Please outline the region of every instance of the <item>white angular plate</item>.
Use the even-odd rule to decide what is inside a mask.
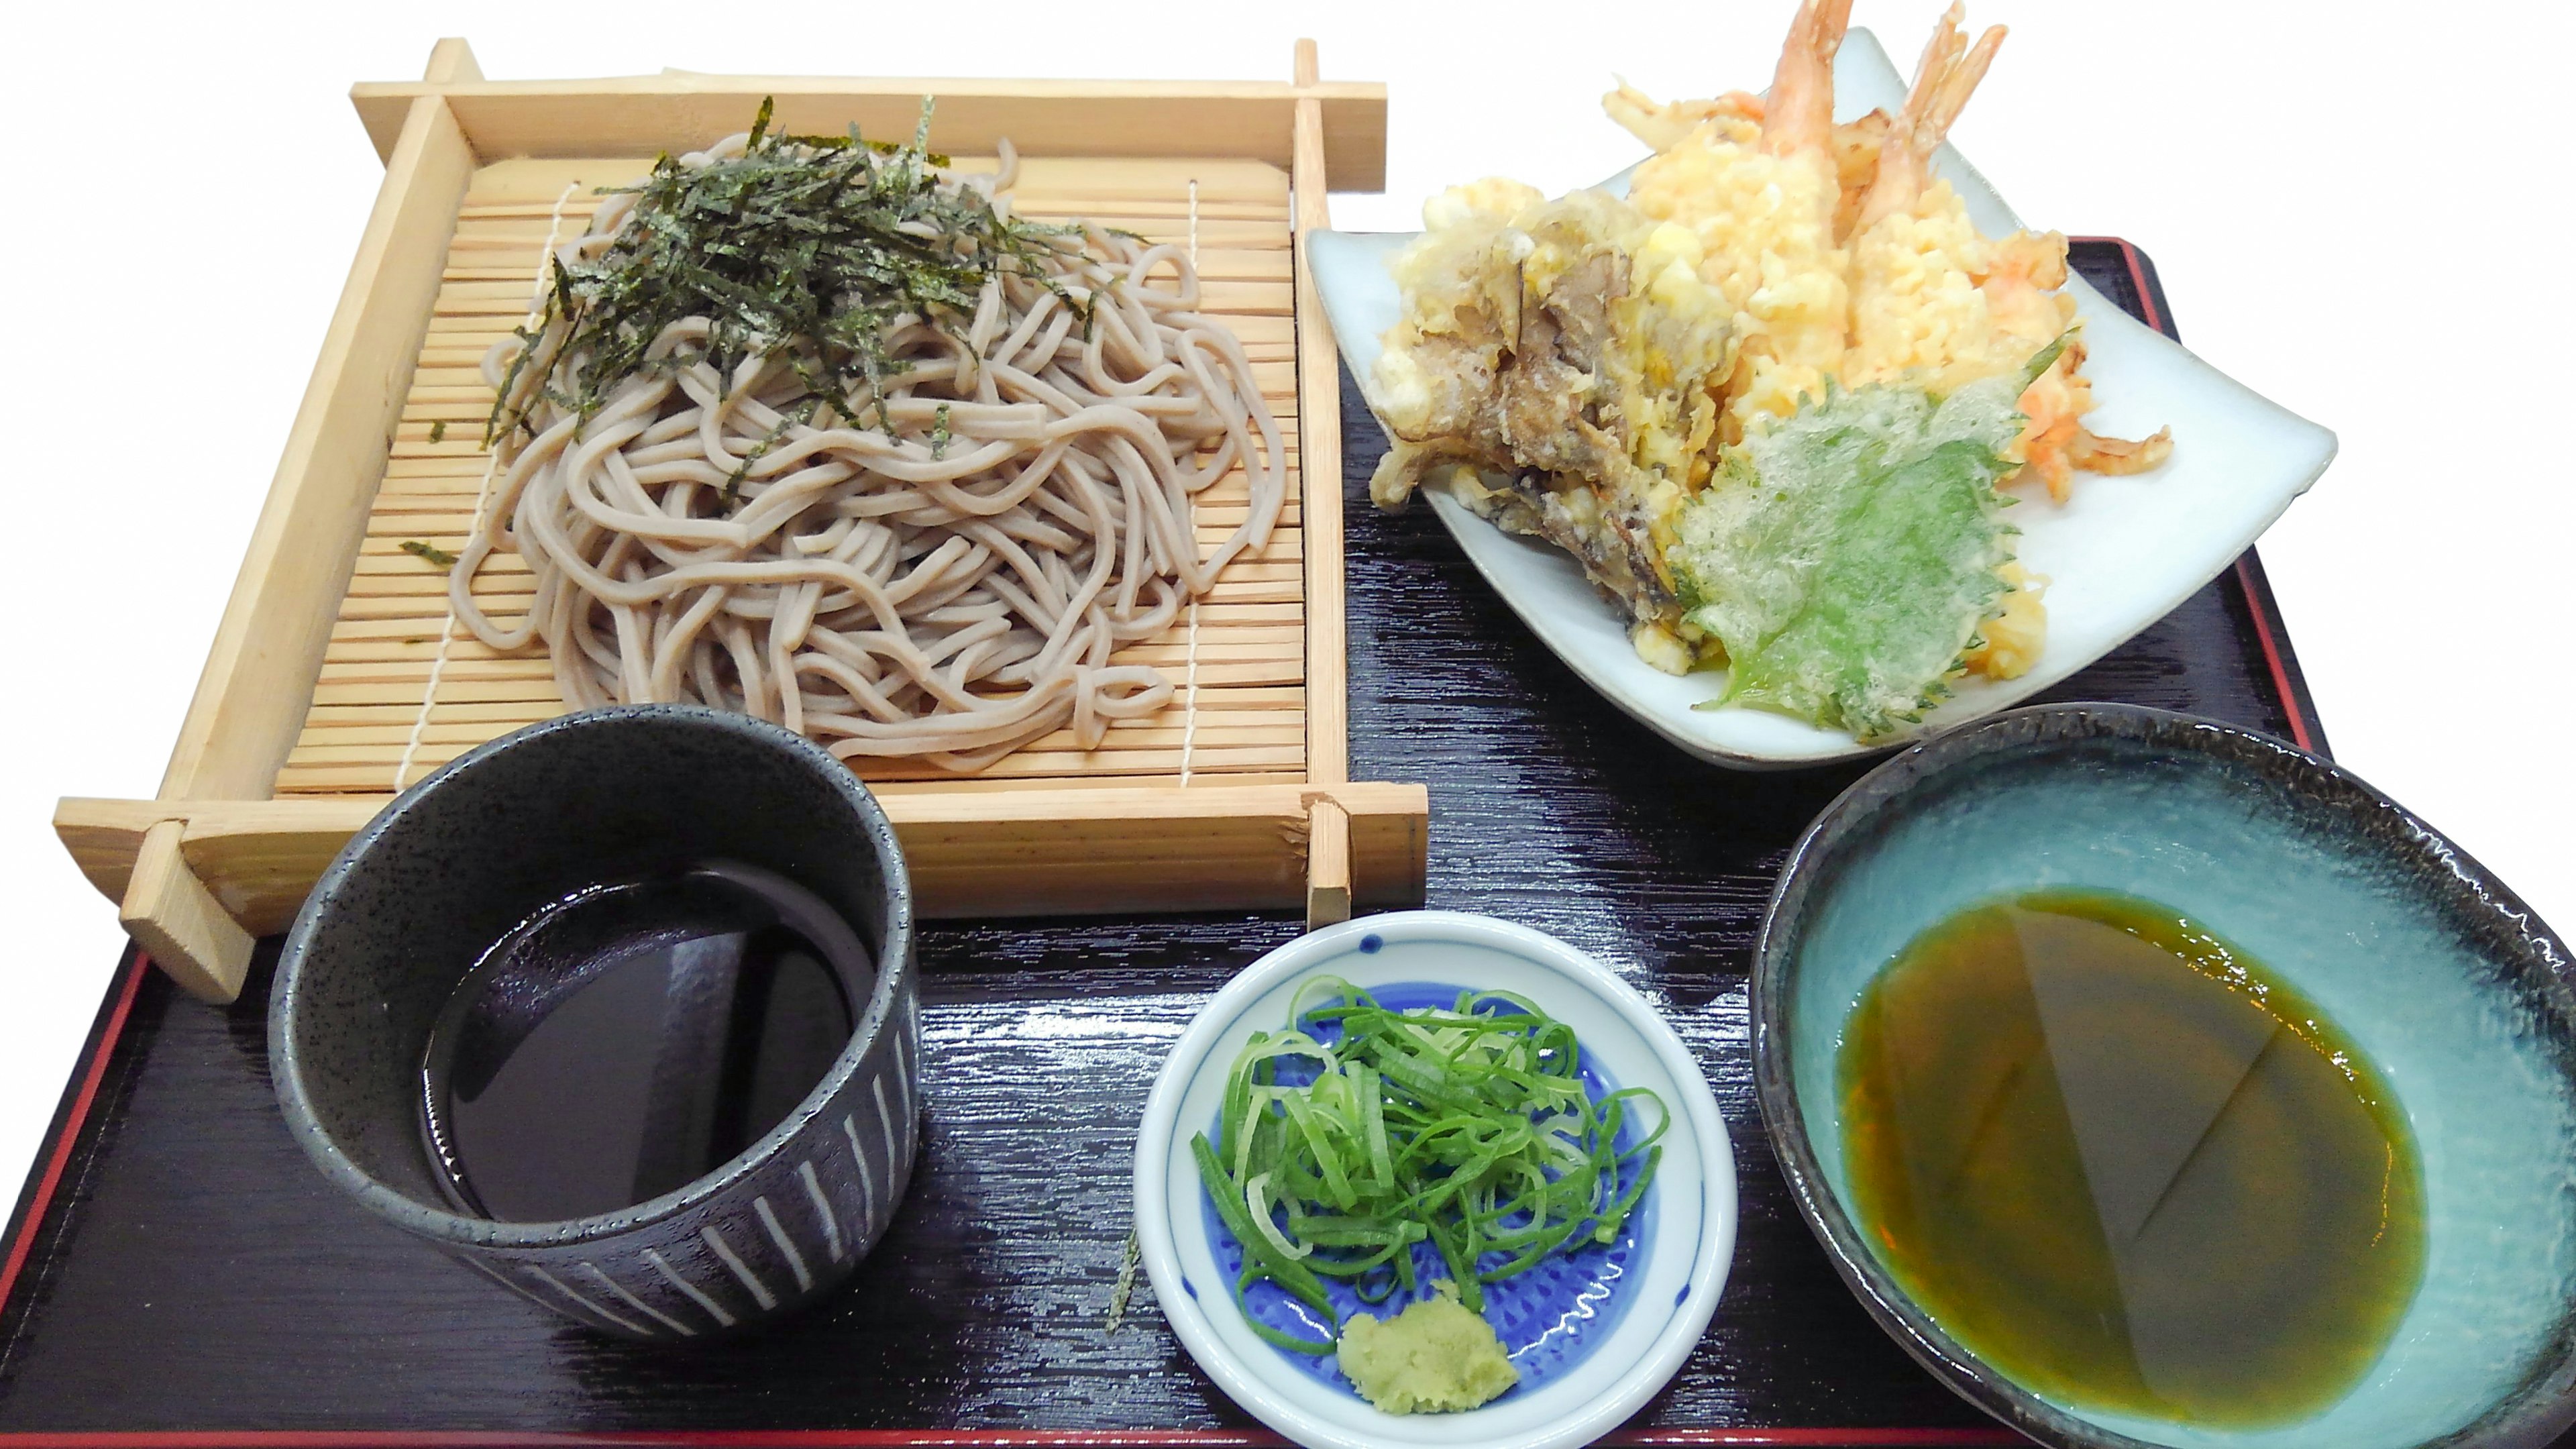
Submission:
[[[2082,475],[2069,504],[2057,505],[2031,490],[2012,512],[2024,565],[2049,579],[2047,645],[2031,673],[2008,682],[1967,679],[1924,726],[1935,732],[2011,706],[2067,678],[2167,613],[2223,570],[2322,473],[2337,449],[2334,435],[2261,397],[2127,315],[2077,277],[2068,283],[2082,321],[2098,407],[2087,421],[2105,434],[2136,437],[2170,424],[2176,441],[2171,460],[2152,473],[2128,477]],[[1665,675],[1636,658],[1620,611],[1590,587],[1576,562],[1550,545],[1505,534],[1437,490],[1423,490],[1471,560],[1538,636],[1605,697],[1689,752],[1740,769],[1803,766],[1875,753],[1846,734],[1750,708],[1693,709],[1723,692],[1723,674]],[[1324,233],[1311,243],[1315,275],[1343,356],[1366,387],[1384,333],[1400,318],[1400,298],[1384,264],[1412,235]],[[1835,69],[1838,114],[1846,119],[1902,103],[1905,83],[1870,31],[1855,28],[1840,50]],[[2016,231],[2021,223],[1972,167],[1946,146],[1934,162],[1988,236]],[[1606,188],[1625,192],[1625,173]]]

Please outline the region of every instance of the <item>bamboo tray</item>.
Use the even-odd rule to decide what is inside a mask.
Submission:
[[[528,314],[550,245],[582,230],[605,187],[636,179],[660,152],[697,148],[742,128],[766,96],[783,130],[909,135],[925,95],[937,99],[932,141],[971,170],[1006,136],[1021,149],[1016,208],[1039,218],[1085,215],[1188,248],[1201,269],[1208,306],[1240,335],[1288,442],[1288,501],[1269,547],[1239,559],[1166,635],[1122,649],[1116,661],[1157,664],[1177,684],[1172,704],[1083,752],[1061,731],[968,778],[896,760],[861,764],[902,834],[924,914],[950,916],[1302,906],[1311,924],[1422,897],[1428,827],[1423,787],[1349,781],[1337,362],[1298,239],[1324,222],[1327,179],[1350,190],[1383,184],[1384,87],[1317,81],[1313,42],[1299,42],[1294,83],[886,81],[664,75],[599,81],[486,83],[462,40],[441,41],[420,84],[360,84],[352,97],[388,172],[158,797],[147,802],[65,798],[56,831],[150,956],[196,995],[226,1001],[239,991],[254,937],[283,929],[337,849],[401,789],[480,743],[565,710],[543,652],[502,655],[474,640],[449,612],[444,570],[402,550],[405,540],[457,549],[488,501],[492,462],[478,441],[491,398],[479,359]],[[1239,524],[1248,497],[1239,473],[1200,496],[1196,525],[1205,544]],[[476,585],[490,609],[523,611],[531,576],[515,555],[499,555]]]

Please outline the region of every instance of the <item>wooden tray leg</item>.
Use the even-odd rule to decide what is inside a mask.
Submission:
[[[1327,796],[1312,800],[1308,814],[1306,926],[1310,930],[1348,920],[1352,913],[1351,821],[1346,807]]]
[[[185,822],[167,819],[146,831],[120,910],[121,923],[146,954],[191,994],[214,1003],[229,1003],[241,993],[254,941],[190,869],[180,850]]]

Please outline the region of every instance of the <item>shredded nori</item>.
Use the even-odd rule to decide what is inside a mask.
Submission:
[[[777,424],[756,444],[746,451],[736,469],[728,476],[720,495],[723,502],[729,509],[738,503],[740,486],[755,465],[800,423],[811,423],[822,400],[810,397],[788,409]]]
[[[989,277],[1001,272],[1037,277],[1088,322],[1088,300],[1054,280],[1062,261],[1080,250],[1080,229],[1006,218],[981,190],[940,176],[950,158],[926,150],[930,102],[909,145],[863,140],[854,124],[842,138],[772,133],[772,102],[764,99],[743,155],[692,168],[665,154],[633,192],[639,200],[608,249],[594,262],[554,263],[546,299],[509,367],[486,425],[485,443],[532,424],[507,402],[526,368],[548,378],[542,395],[586,421],[629,376],[703,357],[728,379],[746,358],[786,354],[811,398],[892,431],[878,385],[892,370],[882,339],[897,319],[912,315],[961,334]],[[649,363],[645,353],[667,326],[694,316],[713,321],[703,353]],[[539,340],[564,317],[572,324],[559,344],[538,355]],[[578,359],[567,380],[552,377],[566,356]]]
[[[458,558],[455,554],[421,540],[403,540],[398,546],[404,551],[442,568],[453,566]]]

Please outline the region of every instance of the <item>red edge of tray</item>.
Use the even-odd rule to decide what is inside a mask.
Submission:
[[[88,1434],[0,1434],[0,1444],[43,1444],[48,1449],[326,1449],[497,1449],[524,1445],[536,1449],[603,1449],[664,1444],[722,1449],[894,1449],[898,1446],[972,1446],[976,1449],[1106,1449],[1110,1446],[1243,1446],[1248,1449],[1289,1443],[1276,1434],[1233,1428],[900,1428],[700,1428],[696,1431],[633,1431],[629,1434],[521,1434],[465,1428],[380,1431],[298,1428],[292,1431],[188,1431],[92,1431]],[[1599,1444],[1690,1449],[1706,1446],[1853,1446],[1857,1449],[1968,1449],[2028,1442],[1998,1425],[1994,1428],[1626,1428],[1601,1438]]]
[[[597,1432],[433,1431],[0,1431],[0,1446],[55,1449],[500,1449],[510,1446],[575,1449],[665,1445],[696,1449],[1106,1449],[1110,1446],[1187,1446],[1191,1449],[1265,1449],[1288,1441],[1258,1430],[741,1430]],[[0,1263],[0,1313],[8,1307],[90,1111],[150,960],[136,950],[82,1056],[71,1093],[44,1151],[43,1167],[21,1205],[6,1259]],[[1970,1449],[2026,1443],[2023,1437],[1999,1426],[1989,1428],[1670,1428],[1615,1431],[1598,1442],[1637,1449],[1721,1449],[1725,1446],[1851,1446],[1855,1449]],[[2295,745],[2315,752],[2319,735],[2306,715],[2305,689],[2294,679],[2278,638],[2278,616],[2250,550],[2233,570]],[[2171,336],[2161,297],[2136,247],[2119,238],[2075,238],[2119,246],[2149,325]]]
[[[43,1152],[43,1165],[19,1206],[18,1221],[4,1261],[0,1261],[0,1314],[6,1311],[90,1111],[150,961],[139,949],[129,953],[120,981],[112,987],[110,1000],[84,1048],[65,1104],[59,1111]],[[0,1440],[22,1439],[20,1435],[0,1435]]]

